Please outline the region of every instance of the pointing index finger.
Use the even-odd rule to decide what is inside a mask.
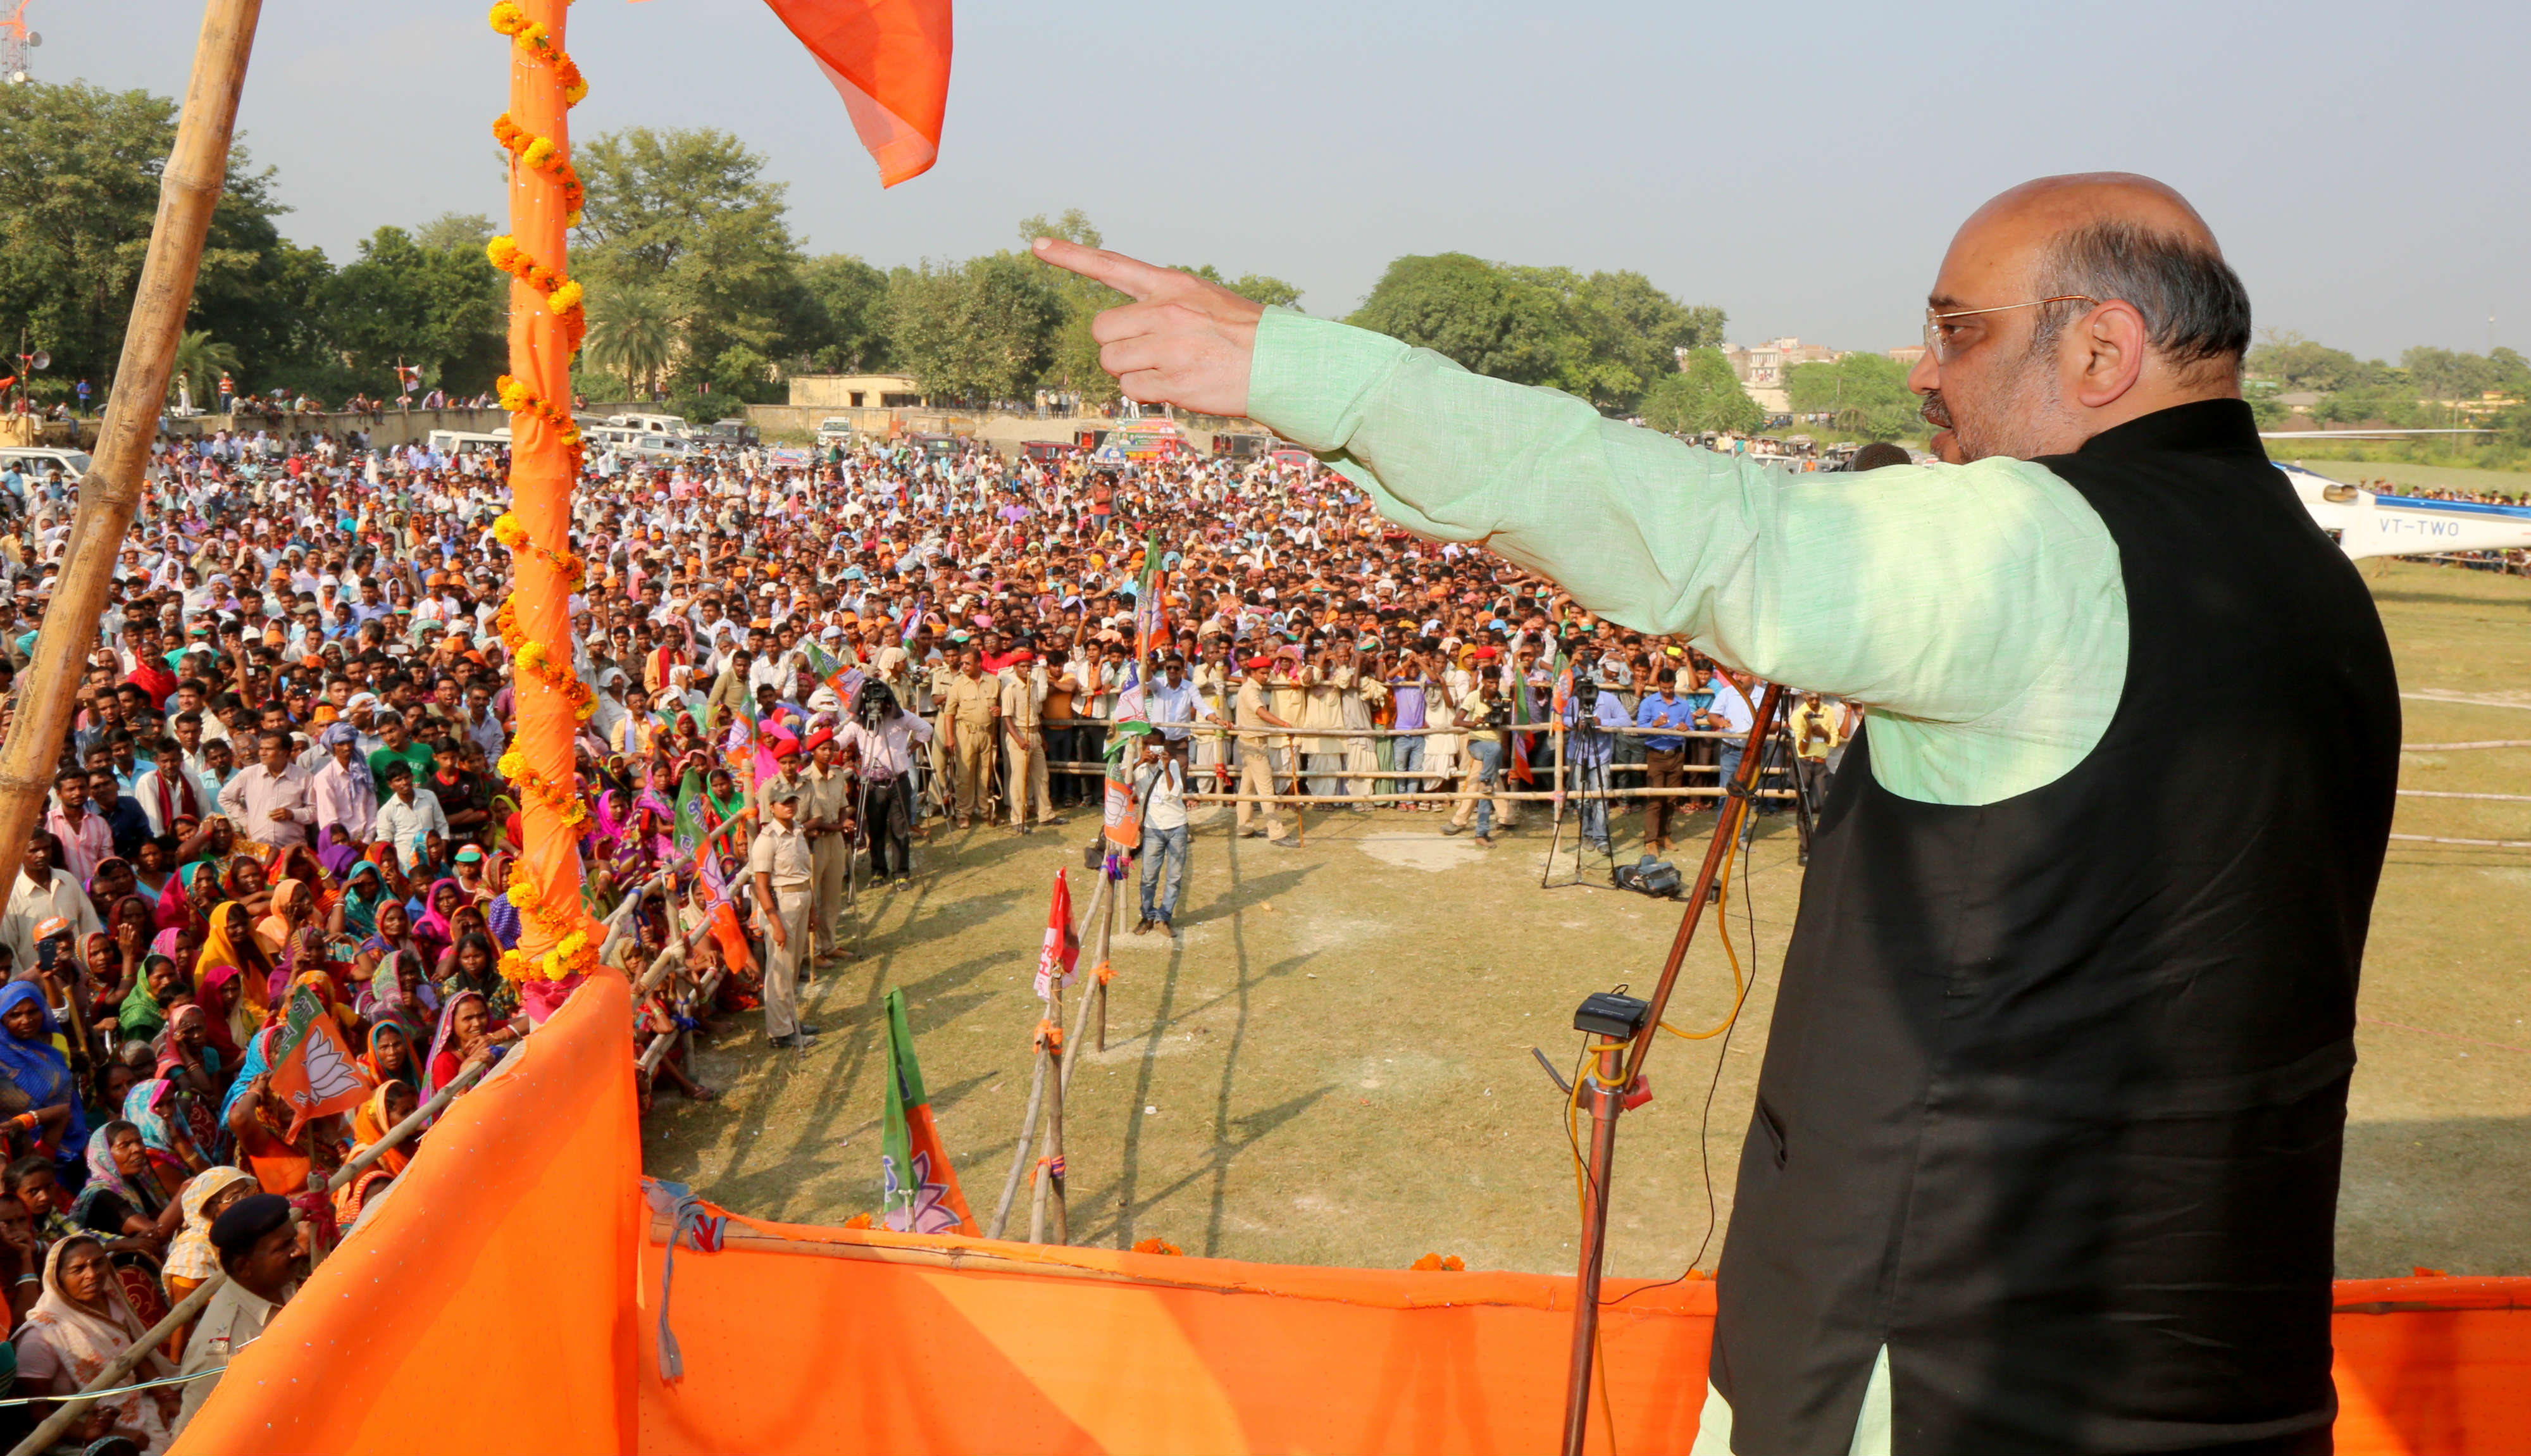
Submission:
[[[1112,287],[1140,302],[1149,300],[1164,288],[1173,276],[1173,272],[1113,252],[1091,248],[1058,239],[1041,237],[1034,241],[1036,255],[1044,261]]]

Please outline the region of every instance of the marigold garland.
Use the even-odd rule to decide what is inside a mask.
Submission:
[[[555,429],[566,450],[571,474],[576,479],[583,467],[585,456],[581,431],[571,416],[513,376],[504,374],[495,383],[501,407],[510,414],[532,414]],[[563,561],[578,563],[578,557],[566,552],[548,558],[561,570]],[[521,542],[527,538],[522,527],[518,532]],[[583,582],[575,581],[572,589],[578,590]],[[564,570],[566,576],[574,575],[572,571]],[[585,566],[580,573],[585,579]]]
[[[513,0],[499,0],[488,11],[487,20],[493,29],[511,37],[517,45],[529,50],[551,67],[562,84],[566,106],[576,106],[587,96],[588,85],[568,53],[553,45],[546,28],[541,24],[531,20]]]
[[[585,190],[572,163],[553,140],[532,133],[521,127],[506,112],[495,119],[492,129],[496,140],[524,166],[547,173],[562,188],[566,209],[566,225],[575,227],[580,223],[585,200]]]
[[[587,324],[582,285],[535,260],[507,234],[492,238],[486,246],[486,257],[495,267],[544,294],[548,311],[564,325],[567,347],[575,355],[582,346]]]
[[[591,944],[581,921],[555,912],[523,869],[516,874],[506,895],[514,906],[556,942],[543,956],[531,956],[515,950],[504,953],[498,966],[502,975],[513,981],[536,980],[562,980],[575,974],[586,975],[598,969],[598,952]]]

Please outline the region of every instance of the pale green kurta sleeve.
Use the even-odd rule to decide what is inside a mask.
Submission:
[[[1364,330],[1269,308],[1258,327],[1249,415],[1329,461],[1370,490],[1383,515],[1429,537],[1478,542],[1563,585],[1585,607],[1645,632],[1684,635],[1717,658],[1773,680],[1865,703],[1874,776],[1895,793],[1935,804],[1990,804],[2053,781],[2092,751],[2114,711],[2125,674],[2128,618],[2116,547],[2097,515],[2070,485],[2040,466],[1999,458],[1963,466],[1894,467],[1864,475],[1787,473],[1604,419],[1579,398],[1471,374],[1441,356]]]

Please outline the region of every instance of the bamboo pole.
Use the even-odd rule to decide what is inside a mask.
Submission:
[[[0,885],[13,885],[70,719],[84,656],[95,636],[120,549],[138,508],[141,484],[188,309],[210,218],[222,191],[237,108],[254,36],[260,0],[206,0],[195,61],[172,150],[161,178],[160,200],[91,469],[83,480],[57,589],[45,614],[0,759]]]
[[[1041,1046],[1036,1049],[1032,1088],[1024,1112],[1022,1127],[1015,1142],[1011,1163],[992,1222],[986,1231],[986,1237],[1002,1238],[1029,1161],[1029,1151],[1039,1130],[1048,1076],[1048,1058],[1044,1047]],[[1108,885],[1102,873],[1094,893],[1091,914],[1098,914],[1100,897],[1107,894]]]

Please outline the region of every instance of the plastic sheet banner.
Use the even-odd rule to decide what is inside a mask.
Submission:
[[[714,1253],[679,1249],[669,1314],[686,1372],[673,1385],[659,1379],[656,1343],[663,1250],[641,1198],[625,985],[610,976],[589,983],[517,1053],[518,1066],[456,1101],[391,1193],[232,1368],[176,1453],[537,1452],[544,1456],[784,1456],[788,1453],[1535,1453],[1557,1444],[1573,1285],[1560,1275],[1302,1267],[729,1219]],[[2531,1456],[2531,1279],[2422,1278],[2340,1283],[2334,1319],[2341,1456]],[[1714,1286],[1609,1281],[1603,1405],[1595,1400],[1592,1449],[1636,1456],[1690,1448],[1704,1392]]]

